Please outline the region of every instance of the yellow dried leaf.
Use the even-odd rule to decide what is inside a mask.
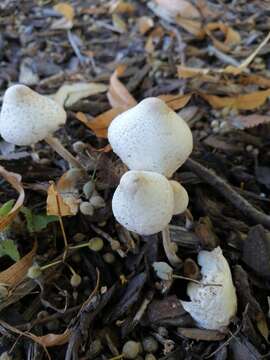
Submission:
[[[0,273],[0,283],[6,284],[10,286],[10,287],[14,287],[20,283],[24,278],[25,277],[30,266],[32,265],[33,259],[36,253],[37,245],[35,242],[33,249],[27,254],[7,269],[1,272]]]
[[[154,22],[152,18],[145,16],[143,16],[138,19],[138,26],[140,34],[142,34],[142,35],[149,31],[154,26]]]
[[[133,96],[130,93],[123,83],[118,79],[118,76],[122,75],[124,72],[126,67],[121,65],[119,65],[111,76],[110,81],[109,90],[107,94],[110,103],[112,107],[122,107],[127,109],[136,105],[137,103]]]
[[[74,18],[75,12],[74,13],[74,9],[70,4],[64,3],[59,3],[54,6],[54,10],[58,12],[65,17],[68,21],[72,22]]]
[[[23,204],[25,196],[24,190],[21,181],[21,175],[11,172],[7,171],[4,167],[0,166],[0,176],[2,176],[19,194],[19,196],[16,202],[10,212],[5,216],[0,218],[0,231],[4,229],[5,227],[9,225],[16,215]]]
[[[212,40],[215,47],[220,50],[224,52],[230,52],[232,48],[236,45],[240,44],[241,40],[240,34],[236,31],[226,24],[218,22],[218,23],[212,22],[214,23],[208,23],[205,27],[204,29],[206,33],[211,39]],[[225,38],[223,42],[217,39],[213,34],[214,30],[218,30],[223,33]]]
[[[135,5],[124,1],[122,0],[118,0],[114,2],[113,2],[111,6],[110,7],[110,13],[114,13],[127,14],[132,14],[136,9]]]
[[[257,108],[263,105],[270,94],[270,89],[254,92],[247,94],[230,97],[222,97],[203,93],[199,93],[201,97],[207,101],[212,107],[218,109],[226,107],[239,109],[240,110],[252,110]]]
[[[180,15],[181,16],[189,19],[200,18],[200,14],[196,7],[189,1],[183,0],[155,0],[157,4],[161,7],[165,8],[170,14],[172,16]]]
[[[205,36],[205,32],[200,21],[199,20],[195,20],[189,19],[179,16],[177,16],[175,20],[175,21],[178,25],[182,27],[188,32],[200,39],[203,39]]]
[[[166,103],[171,109],[176,110],[182,109],[189,101],[191,98],[192,94],[186,94],[182,95],[163,95],[157,96],[161,99],[166,102]]]
[[[107,138],[107,131],[110,124],[115,117],[124,111],[125,111],[125,108],[117,107],[109,110],[99,115],[93,119],[89,120],[86,115],[80,112],[79,111],[76,115],[77,119],[78,119],[94,132],[97,137],[103,138]]]

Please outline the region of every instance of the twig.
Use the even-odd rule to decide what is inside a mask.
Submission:
[[[80,51],[77,45],[75,40],[74,40],[72,32],[69,29],[67,32],[68,39],[72,48],[74,52],[78,58],[81,65],[83,66],[85,63],[85,59],[80,52]]]
[[[178,267],[182,265],[182,261],[173,250],[172,248],[172,244],[170,236],[169,228],[168,226],[163,230],[162,231],[162,238],[164,250],[168,259],[170,263],[173,267]]]
[[[207,49],[209,54],[209,55],[213,55],[215,56],[221,61],[226,64],[228,64],[232,65],[236,67],[239,67],[240,65],[240,63],[236,60],[230,56],[224,53],[217,49],[213,46],[209,45]]]
[[[197,284],[203,287],[212,286],[220,287],[224,286],[222,284],[212,283],[203,283],[197,280],[187,277],[175,274],[174,275],[173,273],[172,278],[185,280],[196,283]]]
[[[212,170],[208,169],[196,161],[189,158],[186,162],[186,166],[193,172],[197,174],[200,178],[212,186],[225,198],[233,205],[238,209],[249,219],[254,223],[263,225],[268,228],[270,228],[270,217],[264,213],[258,210],[253,206],[245,199],[230,186],[225,180],[220,177]]]

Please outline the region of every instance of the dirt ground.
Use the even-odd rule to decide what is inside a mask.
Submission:
[[[270,359],[269,335],[270,315],[270,119],[269,103],[270,91],[270,5],[268,1],[174,0],[114,0],[108,1],[76,0],[63,3],[47,0],[0,0],[0,101],[9,86],[21,83],[44,95],[49,95],[62,104],[67,112],[67,124],[54,134],[87,171],[69,170],[69,165],[43,141],[31,146],[15,146],[0,139],[0,354],[0,360],[17,359],[115,359],[130,358],[150,360],[161,359],[175,360],[188,359],[244,360]],[[164,233],[141,237],[128,231],[115,221],[111,208],[112,195],[127,168],[111,150],[107,138],[107,129],[113,118],[147,97],[160,97],[187,122],[193,133],[194,149],[189,160],[172,176],[187,189],[189,196],[188,211],[172,218],[167,239],[174,246],[164,250]],[[229,264],[237,296],[237,314],[223,330],[200,329],[182,306],[180,300],[188,300],[187,287],[189,280],[200,281],[201,275],[197,257],[200,250],[212,250],[220,246]],[[161,279],[153,269],[155,262],[166,262],[181,278]],[[130,340],[139,343],[123,355],[123,347]]]

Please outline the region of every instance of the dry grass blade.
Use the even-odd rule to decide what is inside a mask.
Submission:
[[[70,331],[71,330],[67,329],[63,333],[59,334],[50,333],[42,336],[37,336],[31,333],[27,333],[32,340],[33,340],[39,344],[44,347],[51,347],[63,345],[67,343],[70,337]]]
[[[35,242],[33,249],[26,255],[14,264],[7,269],[1,272],[0,273],[0,283],[3,283],[9,285],[10,287],[14,287],[17,285],[23,280],[26,275],[29,268],[32,264],[34,256],[35,256],[37,247],[37,245]]]
[[[23,204],[25,196],[24,190],[21,181],[21,175],[11,172],[7,171],[4,167],[0,166],[0,176],[2,176],[6,181],[10,183],[13,188],[19,193],[19,196],[16,202],[10,212],[5,216],[0,218],[0,231],[10,224],[10,223],[14,218]]]

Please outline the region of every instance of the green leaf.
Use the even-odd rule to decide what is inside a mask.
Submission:
[[[11,210],[14,204],[15,200],[9,200],[0,207],[0,217],[3,217],[7,215]]]
[[[15,261],[17,261],[20,259],[20,255],[15,244],[14,244],[13,240],[12,240],[6,239],[8,240],[2,240],[0,243],[0,257],[7,255],[8,256]]]
[[[49,216],[45,214],[37,214],[39,215],[34,214],[31,210],[25,207],[24,206],[21,210],[21,211],[24,215],[26,219],[27,224],[27,228],[30,233],[37,232],[39,232],[47,227],[49,223],[59,220],[56,216]]]

